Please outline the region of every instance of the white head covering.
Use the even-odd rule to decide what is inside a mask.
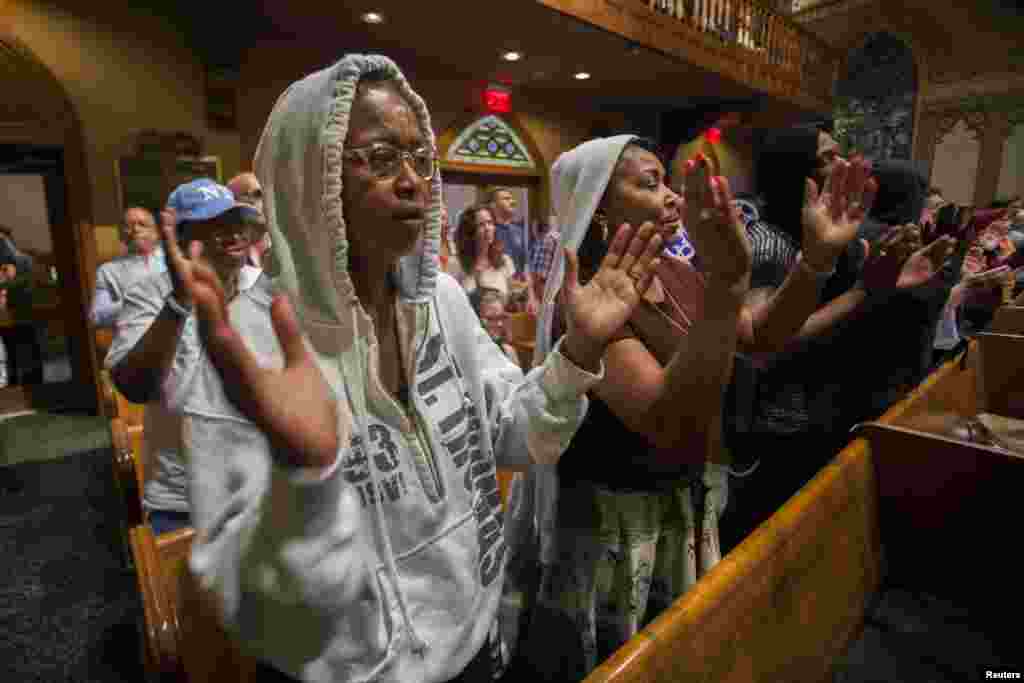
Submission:
[[[357,307],[355,291],[349,271],[349,240],[342,199],[342,160],[349,127],[349,119],[359,81],[370,74],[393,82],[416,116],[424,140],[433,149],[435,140],[425,102],[413,91],[395,62],[381,55],[348,54],[332,66],[293,83],[277,100],[257,147],[254,166],[264,191],[264,214],[274,247],[274,257],[280,274],[276,281],[290,296],[305,330],[318,351],[333,356],[338,348],[346,347],[356,332],[352,316]],[[417,249],[400,259],[396,273],[399,296],[408,301],[426,301],[433,293],[437,277],[440,234],[441,174],[436,173],[430,182],[430,198],[426,214],[426,225]]]
[[[537,330],[535,349],[535,362],[540,364],[551,350],[553,340],[551,338],[557,296],[563,283],[565,272],[565,261],[562,249],[567,247],[575,253],[590,227],[594,215],[609,183],[617,163],[625,147],[639,136],[629,134],[590,140],[560,155],[553,165],[551,172],[553,197],[561,236],[560,248],[556,252],[546,284]]]
[[[552,167],[552,187],[561,240],[559,245],[575,252],[585,237],[619,159],[627,144],[639,136],[620,135],[613,137],[590,140],[559,156]],[[509,565],[524,567],[553,563],[557,553],[556,517],[558,490],[557,470],[555,465],[537,465],[522,473],[517,473],[513,481],[506,516],[506,540],[517,560]],[[537,329],[535,363],[541,363],[552,348],[552,331],[557,296],[564,281],[565,267],[563,251],[559,249],[555,255],[547,281]],[[513,568],[507,578],[510,586],[518,586],[523,579]]]

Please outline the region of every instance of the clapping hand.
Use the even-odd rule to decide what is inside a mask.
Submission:
[[[955,249],[956,241],[951,235],[940,238],[924,246],[919,229],[912,224],[895,228],[883,237],[868,254],[862,274],[862,280],[867,291],[879,292],[908,289],[927,283],[937,274]]]
[[[740,295],[744,295],[749,287],[749,278],[752,265],[752,251],[746,231],[737,209],[727,180],[720,176],[711,176],[708,159],[702,154],[687,162],[684,183],[684,224],[703,265],[703,272],[709,289],[719,285]]]
[[[273,328],[284,354],[285,365],[280,371],[261,367],[229,320],[227,299],[223,285],[213,268],[200,260],[202,246],[195,241],[188,247],[194,258],[186,259],[177,241],[173,212],[165,212],[161,230],[176,295],[196,304],[202,341],[220,375],[227,396],[241,412],[264,431],[276,451],[288,458],[287,465],[302,467],[324,467],[334,462],[339,448],[337,409],[333,396],[304,341],[291,304],[284,295],[274,297],[271,310]]]
[[[877,189],[877,183],[870,175],[871,165],[858,156],[850,163],[839,161],[820,193],[817,184],[810,178],[806,179],[805,200],[802,212],[803,240],[803,259],[813,270],[820,272],[828,272],[834,269],[836,261],[849,242],[855,238],[860,225],[871,209]]]
[[[661,237],[650,222],[637,229],[627,224],[620,226],[595,276],[583,287],[578,280],[579,267],[577,255],[565,248],[566,270],[564,292],[567,314],[568,330],[563,348],[577,366],[592,370],[596,368],[609,339],[627,322],[652,281],[662,243]]]

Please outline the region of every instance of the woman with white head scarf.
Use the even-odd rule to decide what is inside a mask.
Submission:
[[[688,262],[663,254],[654,283],[629,320],[613,338],[604,355],[606,377],[590,391],[591,409],[558,466],[540,468],[517,480],[510,504],[509,536],[514,544],[530,540],[538,526],[541,575],[537,602],[521,644],[522,659],[533,662],[538,678],[581,678],[694,583],[699,572],[718,560],[713,520],[704,525],[708,538],[697,553],[697,529],[703,521],[700,511],[706,461],[719,449],[723,388],[728,380],[737,332],[737,319],[749,281],[750,249],[724,178],[711,178],[706,160],[688,166],[685,203],[666,184],[666,171],[649,141],[629,135],[589,141],[560,156],[552,168],[552,184],[563,248],[578,253],[581,280],[591,277],[607,249],[609,237],[620,224],[653,224],[666,241],[679,230],[684,206],[688,231],[705,269],[698,274]],[[560,297],[565,263],[559,254],[548,279],[538,330],[537,359],[545,358],[561,328]],[[564,638],[571,622],[572,642],[557,644],[561,661],[548,668],[541,655],[557,637]],[[529,584],[529,579],[515,573],[531,565],[521,554],[510,570],[511,581]],[[708,496],[714,521],[724,505],[724,496]],[[554,628],[541,621],[548,616],[560,621]]]

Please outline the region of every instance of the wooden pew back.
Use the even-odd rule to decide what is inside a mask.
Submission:
[[[1024,335],[1024,306],[1015,303],[1007,306],[1002,306],[996,310],[989,331],[997,333]]]
[[[220,626],[211,601],[202,596],[187,566],[190,551],[195,532],[188,528],[155,537],[148,526],[142,525],[131,530],[132,550],[136,560],[137,579],[144,606],[143,660],[149,678],[164,681],[215,681],[226,683],[249,681],[256,671],[256,661],[241,652]]]
[[[914,587],[984,609],[985,605],[1019,602],[1023,594],[1016,580],[1017,569],[1009,563],[986,559],[1005,547],[1012,532],[1004,525],[1010,504],[1024,487],[1024,457],[962,440],[884,424],[869,424],[859,432],[870,442],[876,474],[883,545],[886,549],[887,573],[895,583]]]
[[[114,466],[117,487],[121,494],[124,513],[123,531],[127,542],[127,533],[130,528],[143,522],[145,518],[142,508],[142,499],[145,483],[144,429],[144,406],[131,403],[116,389],[107,371],[102,371],[100,379],[103,388],[104,402],[104,411],[110,419],[110,431],[113,448]]]
[[[688,593],[592,673],[586,682],[649,683],[692,681],[738,682],[764,681],[823,681],[829,678],[833,662],[860,632],[866,607],[881,579],[880,547],[874,474],[867,444],[861,440],[845,450],[771,518],[728,555]]]
[[[977,391],[980,411],[998,414],[1008,417],[1024,418],[1024,337],[1016,335],[985,333],[977,335],[978,348],[977,359]]]
[[[918,387],[903,400],[890,408],[880,419],[882,423],[925,431],[940,431],[945,423],[960,418],[972,417],[978,413],[978,399],[977,376],[979,359],[977,342],[970,342],[966,356],[948,361],[937,369]]]
[[[532,366],[535,343],[537,317],[525,312],[509,314],[505,328],[508,341],[517,352],[520,360],[520,364],[524,371],[528,371]]]
[[[957,600],[995,621],[1002,614],[1017,614],[1024,605],[1015,563],[1005,557],[1015,536],[1006,514],[1024,486],[1024,457],[907,427],[945,428],[957,418],[975,416],[980,408],[1020,406],[1012,397],[1021,385],[1010,359],[1019,355],[1024,338],[985,340],[972,343],[964,364],[959,358],[944,365],[904,401],[890,409],[879,423],[862,427],[857,438],[811,481],[674,605],[593,672],[586,683],[680,682],[831,681],[833,666],[862,628],[865,611],[885,574],[887,579]]]
[[[203,594],[188,567],[188,559],[195,534],[194,528],[186,528],[158,536],[145,524],[139,524],[129,530],[129,541],[136,568],[136,577],[144,609],[144,619],[141,648],[147,679],[164,682],[203,683],[210,681],[233,683],[253,680],[257,670],[257,661],[242,651],[223,629],[212,598]],[[512,472],[498,468],[498,479],[502,503],[506,502]]]

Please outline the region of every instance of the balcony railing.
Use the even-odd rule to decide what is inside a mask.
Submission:
[[[656,13],[673,18],[696,31],[714,38],[724,45],[730,45],[749,52],[780,71],[780,77],[795,84],[802,91],[820,101],[831,102],[838,57],[828,45],[793,21],[769,8],[766,3],[758,0],[640,0]]]

